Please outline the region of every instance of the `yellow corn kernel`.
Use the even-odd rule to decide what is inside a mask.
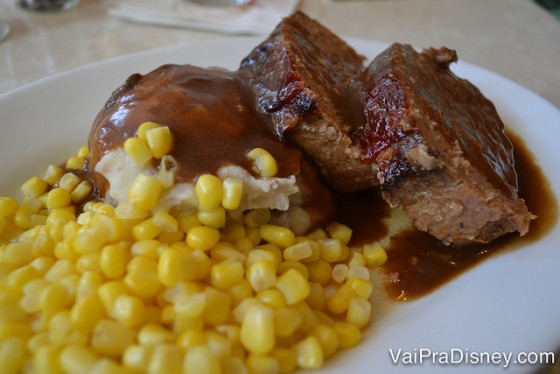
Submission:
[[[210,259],[201,250],[196,250],[189,252],[169,248],[162,251],[158,265],[158,277],[161,283],[168,287],[173,287],[179,282],[203,279],[209,274],[211,265]]]
[[[250,305],[246,312],[241,325],[240,338],[242,345],[250,352],[256,354],[265,354],[271,352],[275,344],[274,315],[271,308],[257,304]]]
[[[234,244],[239,241],[246,239],[245,233],[246,233],[244,225],[241,223],[229,223],[222,229],[223,235],[223,239],[228,242]]]
[[[158,374],[162,373],[171,374],[181,374],[183,365],[180,349],[176,345],[168,344],[162,344],[154,347],[152,352],[147,370],[147,374]]]
[[[128,327],[134,327],[143,323],[145,316],[145,306],[143,301],[138,297],[127,295],[121,295],[116,298],[112,311],[111,316],[122,323],[124,325]]]
[[[0,217],[8,217],[14,215],[18,209],[19,203],[17,199],[13,197],[8,197],[0,196]]]
[[[244,360],[239,356],[233,356],[225,359],[223,363],[223,373],[226,374],[246,374],[248,373]]]
[[[43,177],[43,181],[44,180],[51,186],[58,182],[64,173],[64,171],[60,168],[54,165],[49,165],[47,168]]]
[[[216,228],[201,226],[191,228],[187,234],[186,239],[187,244],[192,248],[201,250],[205,251],[211,248],[219,242],[220,238],[220,232]]]
[[[101,271],[105,277],[112,279],[121,278],[124,274],[130,257],[129,252],[125,247],[117,245],[106,245],[102,250],[99,259],[99,264]]]
[[[337,264],[333,267],[332,272],[332,278],[335,282],[340,283],[344,282],[348,274],[349,270],[347,265],[345,264]]]
[[[149,161],[153,157],[146,143],[139,138],[133,137],[128,139],[124,142],[123,149],[127,154],[137,165],[142,166]]]
[[[296,370],[297,364],[297,356],[294,350],[289,348],[275,348],[271,354],[277,359],[279,365],[278,372],[280,374],[286,374],[291,373]]]
[[[64,348],[60,354],[60,362],[63,369],[66,373],[75,374],[90,372],[97,362],[98,358],[96,353],[88,347],[75,344],[73,344]]]
[[[322,323],[318,323],[313,329],[311,333],[315,336],[320,344],[325,358],[329,358],[337,351],[339,343],[338,342],[338,335],[334,328]]]
[[[361,339],[361,332],[358,327],[353,324],[342,322],[335,322],[333,325],[333,329],[336,331],[338,338],[340,348],[344,349],[353,347],[359,343]]]
[[[66,305],[68,301],[68,296],[65,288],[62,285],[54,283],[47,286],[41,291],[39,298],[39,309],[44,313],[53,314],[63,309]]]
[[[7,244],[2,254],[2,262],[13,265],[17,266],[21,266],[31,262],[34,258],[33,243],[30,241],[21,241],[17,242],[12,242]]]
[[[258,261],[251,264],[248,268],[246,273],[246,277],[251,285],[251,286],[255,292],[259,292],[270,288],[274,286],[276,282],[276,268],[274,264],[270,261]]]
[[[163,231],[170,232],[174,232],[178,230],[179,225],[177,221],[174,217],[167,213],[162,211],[158,211],[152,218],[154,225]]]
[[[205,324],[213,326],[224,324],[229,320],[231,305],[231,298],[229,294],[207,286],[204,291],[206,301],[204,310],[202,315],[202,319]]]
[[[70,197],[72,201],[76,202],[80,202],[84,200],[92,193],[93,189],[91,182],[85,180],[81,182],[76,187],[70,194]]]
[[[137,137],[147,143],[147,141],[146,132],[151,129],[158,128],[160,127],[160,125],[156,123],[152,122],[144,122],[138,127],[137,132]]]
[[[150,240],[156,238],[163,231],[155,225],[152,218],[149,218],[139,223],[133,227],[133,236],[137,241],[146,240]]]
[[[326,230],[330,238],[338,238],[343,244],[347,244],[351,241],[352,230],[351,228],[341,223],[334,222],[327,225]]]
[[[357,296],[352,287],[347,283],[346,283],[341,286],[329,300],[327,304],[328,308],[332,313],[336,314],[340,314],[346,311],[352,299]]]
[[[226,290],[239,283],[243,280],[244,270],[242,263],[236,260],[232,259],[228,259],[212,266],[211,273],[211,284],[218,289],[222,290]]]
[[[145,372],[149,364],[153,347],[149,346],[131,345],[125,349],[122,358],[122,362],[125,367],[134,370],[138,372]]]
[[[115,209],[115,214],[116,218],[127,220],[134,220],[147,218],[149,215],[149,211],[144,209],[139,208],[127,202],[121,201]]]
[[[360,278],[369,281],[370,277],[370,272],[368,268],[364,266],[360,266],[356,265],[357,266],[353,266],[349,267],[347,277],[348,279],[353,278]]]
[[[244,300],[253,296],[253,292],[252,288],[247,280],[243,279],[241,282],[231,287],[228,292],[231,297],[231,302],[233,306],[236,306]]]
[[[290,246],[286,248],[283,252],[283,256],[285,260],[294,261],[298,261],[303,260],[308,258],[312,255],[313,251],[309,242],[307,241],[303,241]]]
[[[99,287],[98,291],[98,295],[103,304],[105,311],[107,315],[111,315],[115,301],[121,295],[129,293],[127,287],[124,283],[117,281],[112,281],[103,284]]]
[[[94,271],[99,272],[100,270],[99,262],[100,254],[98,251],[93,253],[89,253],[81,256],[76,262],[76,269],[78,273],[82,274],[88,271]]]
[[[44,277],[48,282],[55,283],[60,281],[67,276],[72,275],[70,274],[75,274],[75,267],[72,261],[66,260],[59,260],[54,263],[52,267],[48,270]]]
[[[82,274],[79,280],[76,290],[76,298],[77,300],[92,294],[97,294],[98,288],[102,285],[103,281],[102,277],[98,270],[88,270]]]
[[[81,146],[76,154],[77,158],[78,157],[88,158],[89,156],[89,148],[86,146]]]
[[[222,199],[223,191],[222,181],[215,176],[210,174],[204,174],[197,178],[195,185],[195,194],[197,198],[198,203],[201,210],[208,211],[215,209],[220,205]]]
[[[120,364],[113,360],[105,358],[101,358],[92,369],[89,374],[122,374],[127,372]]]
[[[284,337],[288,337],[293,335],[300,327],[303,321],[302,314],[297,310],[293,308],[287,308],[282,308],[276,309],[273,311],[274,325],[274,329],[277,336]]]
[[[204,225],[218,229],[224,226],[226,222],[226,214],[224,208],[220,207],[210,210],[203,210],[198,212],[197,217],[200,222]]]
[[[198,219],[196,214],[188,214],[186,215],[182,215],[177,218],[177,220],[179,224],[179,228],[185,233],[187,233],[191,228],[202,225]]]
[[[280,290],[284,296],[288,305],[295,304],[307,298],[310,294],[311,288],[306,278],[298,271],[294,269],[290,269],[278,277],[276,284],[276,288]]]
[[[172,332],[168,330],[162,326],[157,324],[150,323],[142,326],[138,333],[137,340],[139,344],[144,345],[151,345],[156,344],[171,343],[175,341],[175,337]]]
[[[190,329],[192,330],[187,330],[182,333],[178,339],[177,344],[181,349],[188,350],[195,346],[206,345],[207,341],[206,335],[203,331],[195,329]]]
[[[137,241],[132,244],[130,251],[131,254],[135,256],[141,256],[156,260],[158,260],[160,247],[165,246],[160,241],[152,239],[153,240],[147,240]]]
[[[137,175],[128,192],[128,196],[130,204],[138,208],[146,210],[152,210],[157,206],[163,187],[159,179],[155,177],[143,174]]]
[[[279,368],[279,363],[275,355],[271,355],[257,354],[251,353],[246,360],[246,366],[249,373],[278,373],[280,369]]]
[[[263,304],[271,307],[275,309],[283,308],[286,306],[286,302],[282,293],[278,290],[273,288],[269,288],[261,291],[255,297]]]
[[[354,291],[354,293],[358,296],[363,298],[367,300],[371,295],[373,291],[373,286],[371,282],[360,278],[349,278],[346,284]]]
[[[136,336],[136,332],[117,321],[105,319],[101,319],[96,325],[93,331],[91,339],[91,345],[94,350],[100,354],[109,356],[110,357],[120,357],[128,346],[134,344]]]
[[[239,209],[243,194],[243,181],[239,178],[232,177],[228,177],[223,180],[223,190],[222,199],[221,203],[224,208],[228,210],[234,210]]]
[[[152,128],[145,131],[145,140],[148,147],[151,153],[154,158],[159,159],[168,154],[171,150],[173,145],[173,141],[172,136],[170,129],[166,126],[161,126],[163,127]]]
[[[315,336],[311,335],[293,346],[295,353],[296,351],[298,367],[306,369],[315,369],[319,368],[323,365],[324,359],[323,353],[320,342]]]
[[[220,241],[214,246],[210,250],[210,257],[215,261],[235,260],[240,262],[245,263],[247,256],[243,253],[238,250],[235,246],[231,244],[226,242]]]
[[[85,332],[91,332],[99,321],[105,317],[105,312],[103,304],[100,299],[96,294],[91,294],[81,298],[76,301],[71,310],[70,316],[73,326]]]
[[[17,210],[14,215],[14,222],[17,227],[23,229],[30,229],[32,226],[31,218],[34,213],[32,208],[29,204],[23,203]]]
[[[72,156],[67,159],[66,164],[66,168],[72,170],[82,170],[84,167],[86,162],[85,158],[76,156]]]
[[[48,344],[38,348],[33,357],[33,367],[35,370],[35,372],[39,372],[47,374],[63,374],[64,372],[59,359],[61,350],[61,348],[53,345]]]
[[[32,197],[37,198],[41,195],[46,192],[48,185],[46,181],[41,178],[37,177],[32,177],[24,183],[21,187],[21,191],[24,196],[28,196]]]
[[[323,288],[320,284],[314,282],[310,284],[311,289],[309,297],[307,299],[307,303],[313,308],[319,310],[323,310],[328,300],[327,299],[325,292]]]
[[[329,238],[327,239],[323,239],[319,240],[320,248],[320,259],[330,263],[338,261],[341,256],[342,252],[342,244],[339,238]]]
[[[67,206],[71,202],[70,193],[63,188],[55,188],[48,192],[47,203],[47,209],[54,209],[61,208]]]
[[[247,158],[252,161],[253,165],[253,171],[258,175],[263,178],[269,178],[274,177],[277,173],[278,169],[276,161],[270,153],[264,149],[260,148],[254,148],[247,154]]]
[[[246,267],[248,267],[252,264],[259,261],[269,261],[273,263],[277,266],[280,264],[281,257],[281,253],[279,248],[272,244],[264,246],[260,246],[250,251],[248,254],[246,262]]]
[[[145,300],[149,300],[155,296],[160,288],[161,285],[158,274],[158,263],[151,259],[141,256],[137,256],[130,261],[127,267],[127,273],[124,279],[124,282],[130,291],[137,296]]]
[[[105,243],[109,241],[109,233],[101,227],[96,227],[92,226],[80,232],[73,238],[72,242],[72,246],[73,250],[80,254],[86,254],[96,252],[100,250]]]
[[[293,308],[297,310],[301,314],[303,319],[302,323],[300,327],[300,331],[307,335],[311,333],[312,329],[319,323],[318,317],[308,303],[304,301],[305,302],[300,302],[291,306]]]
[[[78,185],[81,181],[81,179],[76,175],[74,173],[68,172],[63,175],[58,182],[58,187],[64,189],[69,192],[73,191]]]
[[[384,264],[387,260],[387,254],[384,248],[378,243],[368,244],[364,245],[363,250],[363,255],[365,258],[367,266],[372,267],[378,267]]]
[[[267,209],[255,209],[246,214],[245,219],[245,224],[252,228],[258,228],[263,225],[268,223],[271,218],[271,212]]]
[[[371,314],[371,305],[369,301],[363,298],[357,297],[352,299],[349,305],[346,317],[346,322],[356,325],[357,327],[361,329],[365,328],[368,324],[370,320]]]
[[[259,231],[260,230],[246,227],[245,230],[245,237],[236,241],[234,244],[235,246],[241,253],[246,254],[250,252],[255,246],[259,245],[261,240]]]
[[[332,268],[330,264],[325,261],[320,260],[309,264],[307,266],[309,273],[309,277],[310,281],[316,282],[322,285],[324,285],[328,283],[331,277],[332,272]]]
[[[262,238],[268,242],[279,246],[280,247],[285,248],[290,246],[294,244],[295,240],[295,236],[293,232],[288,228],[281,226],[274,225],[270,224],[265,224],[260,227],[260,234]]]
[[[183,362],[183,366],[184,372],[218,374],[222,373],[220,362],[216,356],[208,346],[197,345],[188,349]]]
[[[17,268],[9,273],[5,279],[6,284],[15,291],[21,291],[25,284],[31,281],[40,277],[41,275],[38,270],[33,267],[29,265]]]

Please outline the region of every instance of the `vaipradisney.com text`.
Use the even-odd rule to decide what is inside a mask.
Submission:
[[[390,359],[394,365],[414,366],[427,364],[432,365],[492,365],[501,366],[507,368],[511,365],[546,365],[555,363],[555,352],[503,352],[475,351],[464,348],[454,348],[443,351],[438,351],[427,348],[419,348],[411,350],[404,350],[400,348],[395,349],[389,348],[389,355]]]

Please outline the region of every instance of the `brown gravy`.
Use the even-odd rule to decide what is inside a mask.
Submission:
[[[434,290],[483,260],[493,255],[518,248],[542,238],[556,225],[558,218],[558,203],[547,179],[520,137],[514,134],[508,133],[515,147],[515,162],[519,180],[519,196],[524,198],[529,210],[538,217],[532,222],[529,233],[523,237],[513,234],[505,236],[487,245],[476,245],[461,249],[445,246],[428,234],[415,230],[404,231],[392,238],[388,251],[388,261],[382,268],[385,278],[385,291],[391,299],[403,301],[418,298]],[[337,202],[338,220],[350,226],[353,230],[353,246],[378,240],[387,234],[382,220],[389,217],[389,208],[376,191],[368,191],[350,195],[338,195]]]

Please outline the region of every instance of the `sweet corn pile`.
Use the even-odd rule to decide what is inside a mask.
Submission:
[[[173,176],[165,172],[153,176],[139,175],[129,190],[129,200],[115,207],[92,199],[93,186],[82,171],[87,164],[88,150],[83,146],[77,155],[69,158],[64,168],[49,165],[43,177],[32,177],[21,186],[22,198],[0,197],[0,368],[3,373],[289,373],[299,368],[316,369],[338,351],[360,343],[362,329],[369,324],[371,312],[369,298],[372,292],[368,267],[377,267],[386,260],[385,250],[376,244],[357,249],[348,248],[352,230],[341,224],[334,223],[303,236],[295,236],[290,229],[272,224],[269,209],[237,212],[244,184],[235,178],[221,180],[212,175],[201,175],[194,185],[200,210],[193,212],[155,211],[160,193],[173,184]],[[148,123],[141,126],[136,137],[126,140],[125,151],[138,165],[168,157],[173,140],[168,127]],[[274,176],[277,164],[268,152],[258,148],[247,156],[254,161],[255,171],[264,178]]]

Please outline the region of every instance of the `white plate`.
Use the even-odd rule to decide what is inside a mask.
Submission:
[[[489,259],[426,297],[391,308],[389,313],[380,311],[375,317],[373,325],[365,332],[363,343],[329,361],[321,373],[339,373],[343,370],[356,373],[372,372],[381,373],[408,371],[432,373],[441,372],[487,371],[503,372],[503,365],[452,364],[435,366],[425,360],[422,364],[394,365],[388,349],[420,353],[422,349],[452,353],[459,359],[459,352],[503,352],[510,353],[551,351],[560,347],[560,254],[560,228],[558,224],[548,235],[537,242],[510,253]],[[203,66],[218,66],[235,69],[241,59],[261,40],[255,39],[243,39],[233,41],[183,45],[126,56],[79,68],[46,78],[0,96],[0,195],[12,195],[16,187],[29,177],[42,172],[48,163],[60,163],[86,143],[89,128],[95,116],[111,93],[128,75],[136,72],[145,73],[164,63],[187,63]],[[493,100],[505,123],[523,138],[546,174],[556,194],[560,197],[560,169],[556,164],[560,158],[560,149],[557,136],[560,132],[560,111],[546,101],[520,86],[497,75],[469,64],[461,62],[453,67],[457,74],[470,80],[488,97]],[[385,45],[367,41],[351,40],[352,44],[364,55],[372,57],[384,49]],[[532,371],[536,367],[510,363],[507,373]]]

